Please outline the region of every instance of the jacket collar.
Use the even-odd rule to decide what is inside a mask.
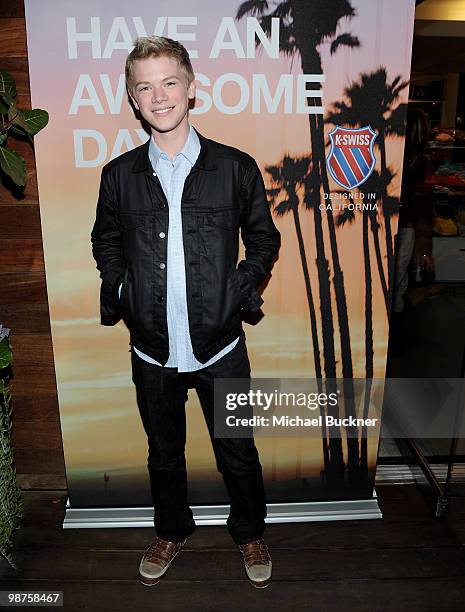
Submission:
[[[217,168],[216,160],[214,156],[213,145],[212,141],[204,137],[196,130],[200,143],[200,153],[192,169],[213,170]],[[131,172],[141,172],[147,170],[151,170],[151,164],[149,156],[150,137],[146,143],[140,146],[137,151],[136,158],[132,167]]]

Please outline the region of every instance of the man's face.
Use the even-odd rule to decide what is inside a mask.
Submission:
[[[188,87],[186,75],[175,60],[165,56],[142,59],[135,62],[133,72],[133,85],[131,93],[131,97],[136,107],[151,127],[153,133],[160,133],[179,132],[187,126],[188,119],[187,117],[189,100],[195,98],[195,86],[193,81]]]

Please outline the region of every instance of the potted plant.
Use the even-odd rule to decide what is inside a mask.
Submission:
[[[0,166],[2,173],[10,177],[14,184],[21,188],[25,186],[26,167],[24,158],[8,146],[7,142],[10,134],[15,137],[21,139],[27,138],[32,144],[32,137],[47,125],[49,117],[47,111],[39,109],[25,110],[17,107],[15,99],[17,95],[15,80],[8,72],[0,71],[0,106],[1,122],[0,131]]]
[[[10,553],[11,549],[13,532],[18,527],[22,517],[23,507],[21,493],[16,481],[16,473],[13,460],[13,451],[11,445],[11,436],[12,422],[11,415],[12,411],[10,381],[12,376],[11,364],[12,360],[12,352],[9,340],[10,330],[0,325],[0,472],[2,476],[0,480],[0,554],[15,568],[14,563]]]
[[[23,511],[23,504],[20,490],[17,484],[11,444],[12,410],[10,381],[12,376],[11,364],[12,360],[12,352],[9,340],[10,330],[0,325],[0,494],[0,555],[5,558],[12,567],[16,568],[11,553],[13,531],[19,526]],[[9,73],[0,70],[0,174],[12,181],[14,185],[21,189],[25,186],[26,166],[24,158],[8,146],[8,140],[10,135],[20,140],[28,140],[32,144],[32,139],[48,122],[48,113],[40,109],[27,110],[18,108],[16,101],[17,93],[15,80]]]

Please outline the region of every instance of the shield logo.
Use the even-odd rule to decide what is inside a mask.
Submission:
[[[331,176],[337,184],[346,189],[354,189],[366,181],[374,170],[376,159],[374,152],[374,142],[377,136],[376,132],[369,126],[358,128],[345,128],[337,126],[329,134],[331,146],[330,152],[327,158],[327,167]]]

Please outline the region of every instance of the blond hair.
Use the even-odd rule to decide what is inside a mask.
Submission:
[[[153,35],[154,36],[140,37],[134,41],[134,48],[127,57],[125,67],[126,85],[129,91],[133,88],[133,75],[134,65],[136,61],[148,58],[165,56],[176,60],[186,77],[188,87],[195,77],[191,62],[187,51],[181,43],[172,39]]]

